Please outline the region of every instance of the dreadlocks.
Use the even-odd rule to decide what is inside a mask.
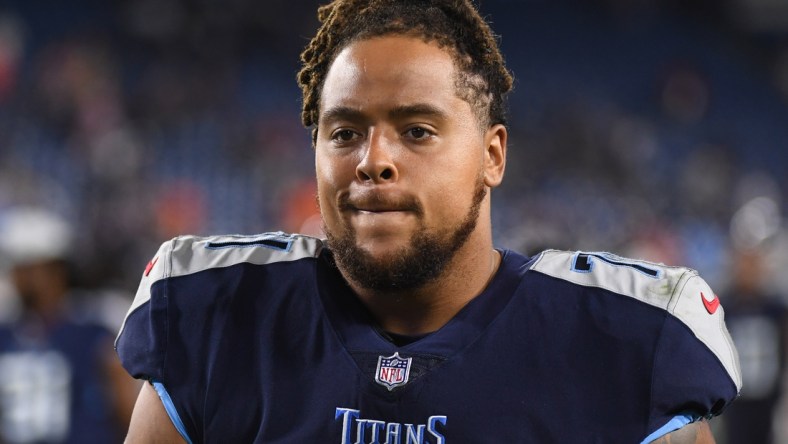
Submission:
[[[512,76],[506,68],[495,37],[490,28],[469,0],[336,0],[317,9],[321,25],[317,34],[301,54],[303,66],[298,75],[298,82],[303,94],[302,121],[306,128],[318,124],[320,95],[329,67],[339,52],[352,42],[367,38],[393,34],[409,35],[437,43],[441,48],[448,49],[453,56],[458,72],[456,80],[458,96],[469,103],[475,110],[483,126],[505,122],[505,97],[512,87]],[[316,138],[316,126],[312,133]]]

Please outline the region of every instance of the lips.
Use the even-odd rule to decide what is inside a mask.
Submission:
[[[400,212],[410,211],[409,209],[393,206],[362,206],[358,207],[351,204],[348,209],[352,211],[375,213]]]
[[[339,208],[343,211],[370,213],[409,212],[420,214],[422,212],[421,207],[417,200],[411,196],[398,193],[385,193],[372,191],[374,192],[363,192],[352,196],[344,193],[339,197]]]

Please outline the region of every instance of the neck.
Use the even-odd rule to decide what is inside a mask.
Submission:
[[[377,320],[381,328],[388,332],[405,335],[420,335],[438,330],[450,320],[469,302],[485,289],[493,277],[501,262],[500,254],[493,248],[490,230],[481,230],[477,229],[457,252],[440,276],[422,287],[412,290],[385,294],[361,287],[356,282],[348,281],[351,287]]]

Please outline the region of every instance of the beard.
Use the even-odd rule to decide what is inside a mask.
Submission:
[[[481,176],[476,185],[471,205],[463,220],[456,225],[431,232],[422,224],[412,236],[408,245],[380,257],[374,257],[357,244],[355,231],[350,225],[338,233],[331,232],[324,222],[323,228],[328,241],[328,247],[333,253],[337,266],[346,274],[348,278],[364,288],[383,293],[396,293],[420,288],[438,278],[444,271],[457,252],[466,242],[477,226],[481,205],[487,193]]]

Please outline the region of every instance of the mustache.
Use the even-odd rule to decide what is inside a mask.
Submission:
[[[414,196],[401,194],[384,193],[373,190],[369,190],[350,195],[350,193],[343,193],[338,196],[338,206],[341,211],[364,209],[396,211],[409,211],[419,215],[423,214],[423,208],[421,204]]]

